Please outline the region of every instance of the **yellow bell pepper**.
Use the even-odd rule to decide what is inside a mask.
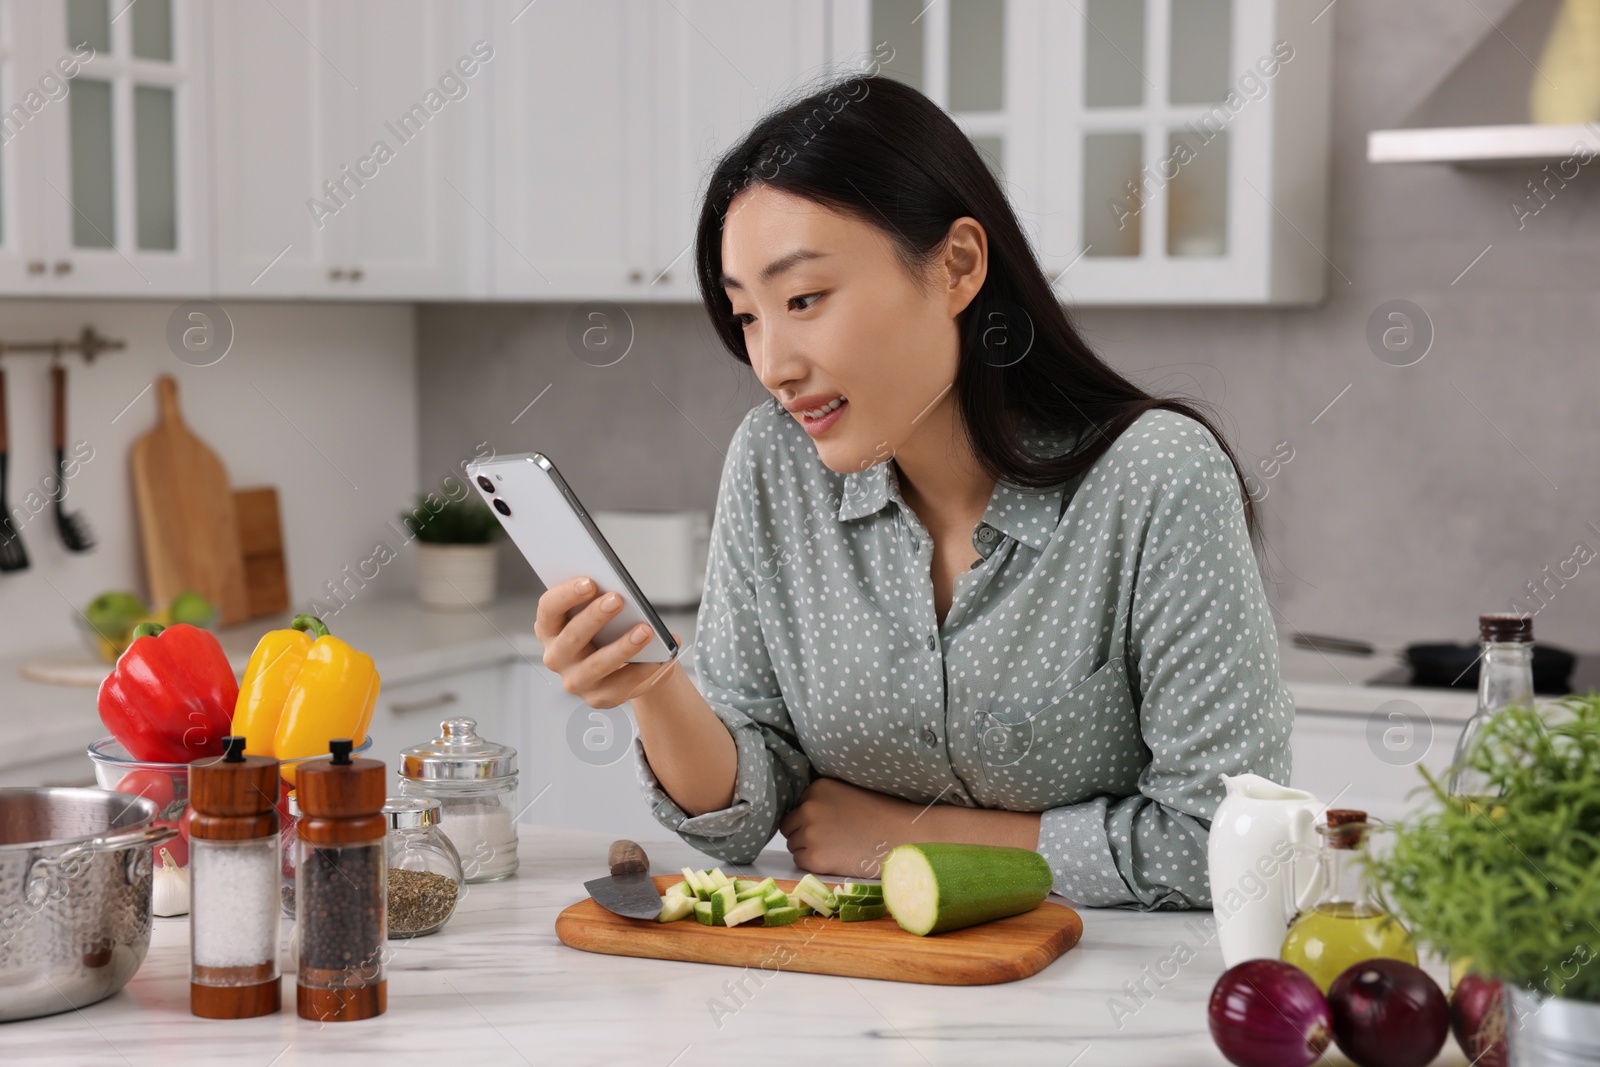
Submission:
[[[296,615],[290,629],[271,631],[261,638],[248,662],[232,722],[233,734],[246,737],[246,753],[288,760],[325,754],[331,739],[348,738],[358,747],[365,739],[379,693],[380,679],[372,658],[331,635],[321,620],[309,615]],[[295,765],[287,763],[281,768],[284,779],[293,787]]]

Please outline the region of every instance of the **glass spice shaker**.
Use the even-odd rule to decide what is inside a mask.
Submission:
[[[283,914],[291,919],[295,918],[295,877],[298,849],[298,834],[297,825],[301,815],[296,792],[289,791],[287,798],[288,819],[283,821],[280,833],[281,845],[281,902]]]
[[[282,1007],[279,962],[279,818],[276,807],[280,763],[271,757],[244,756],[245,737],[226,736],[221,759],[195,761],[189,768],[190,803],[191,949],[191,1012],[199,1018],[240,1019],[275,1013]]]
[[[464,878],[460,858],[450,839],[439,828],[441,802],[432,798],[389,797],[383,810],[389,826],[387,841],[387,925],[389,938],[415,937],[432,933],[443,927],[455,910]]]
[[[296,774],[300,809],[296,894],[298,967],[297,1007],[300,1017],[324,1021],[348,1021],[373,1017],[386,1011],[385,948],[386,871],[384,802],[387,771],[382,761],[351,757],[352,741],[343,739],[330,741],[331,758],[305,761]]]
[[[439,738],[402,751],[399,790],[404,797],[433,797],[441,802],[441,828],[457,849],[468,884],[493,881],[510,876],[518,868],[517,839],[513,808],[518,779],[515,748],[485,740],[476,733],[477,722],[470,718],[454,718],[441,722]]]

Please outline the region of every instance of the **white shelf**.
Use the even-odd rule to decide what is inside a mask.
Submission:
[[[1585,125],[1502,125],[1383,130],[1369,132],[1368,138],[1368,161],[1376,163],[1449,163],[1459,165],[1507,166],[1517,164],[1555,162],[1573,157],[1582,149],[1600,155],[1600,124]]]

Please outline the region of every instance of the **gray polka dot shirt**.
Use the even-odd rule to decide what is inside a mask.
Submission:
[[[633,757],[656,818],[700,850],[736,865],[752,861],[810,781],[823,775],[915,802],[1043,813],[1037,850],[1051,863],[1055,891],[1083,905],[1165,908],[1210,906],[1206,859],[1208,822],[1223,794],[1219,774],[1251,772],[1287,782],[1293,703],[1279,675],[1276,634],[1244,523],[1238,483],[1227,457],[1200,423],[1160,409],[1143,414],[1077,482],[1036,493],[998,484],[971,541],[981,559],[957,578],[946,619],[937,622],[931,580],[932,538],[902,497],[892,460],[844,476],[825,468],[804,430],[773,399],[752,409],[733,435],[721,481],[693,652],[700,690],[738,744],[738,780],[730,807],[690,817],[661,789],[637,740]],[[1072,447],[1067,433],[1035,432],[1032,446],[1056,454]]]

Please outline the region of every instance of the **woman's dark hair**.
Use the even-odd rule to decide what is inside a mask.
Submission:
[[[1106,363],[1083,341],[1040,268],[1004,193],[969,139],[940,108],[914,88],[876,74],[855,74],[834,81],[769,114],[722,156],[711,175],[696,230],[695,267],[702,298],[718,336],[738,361],[750,364],[742,333],[722,284],[721,242],[724,218],[736,194],[761,184],[870,223],[890,238],[900,263],[918,280],[938,257],[953,221],[968,215],[982,225],[988,240],[987,278],[960,319],[961,351],[955,382],[956,403],[977,457],[991,477],[1021,488],[1045,488],[1068,482],[1089,468],[1140,415],[1155,408],[1178,412],[1205,426],[1227,454],[1239,479],[1246,524],[1253,542],[1259,535],[1256,512],[1239,461],[1212,419],[1186,398],[1153,396]],[[1021,419],[1042,427],[1079,430],[1078,448],[1062,456],[1040,455],[1023,444]]]

